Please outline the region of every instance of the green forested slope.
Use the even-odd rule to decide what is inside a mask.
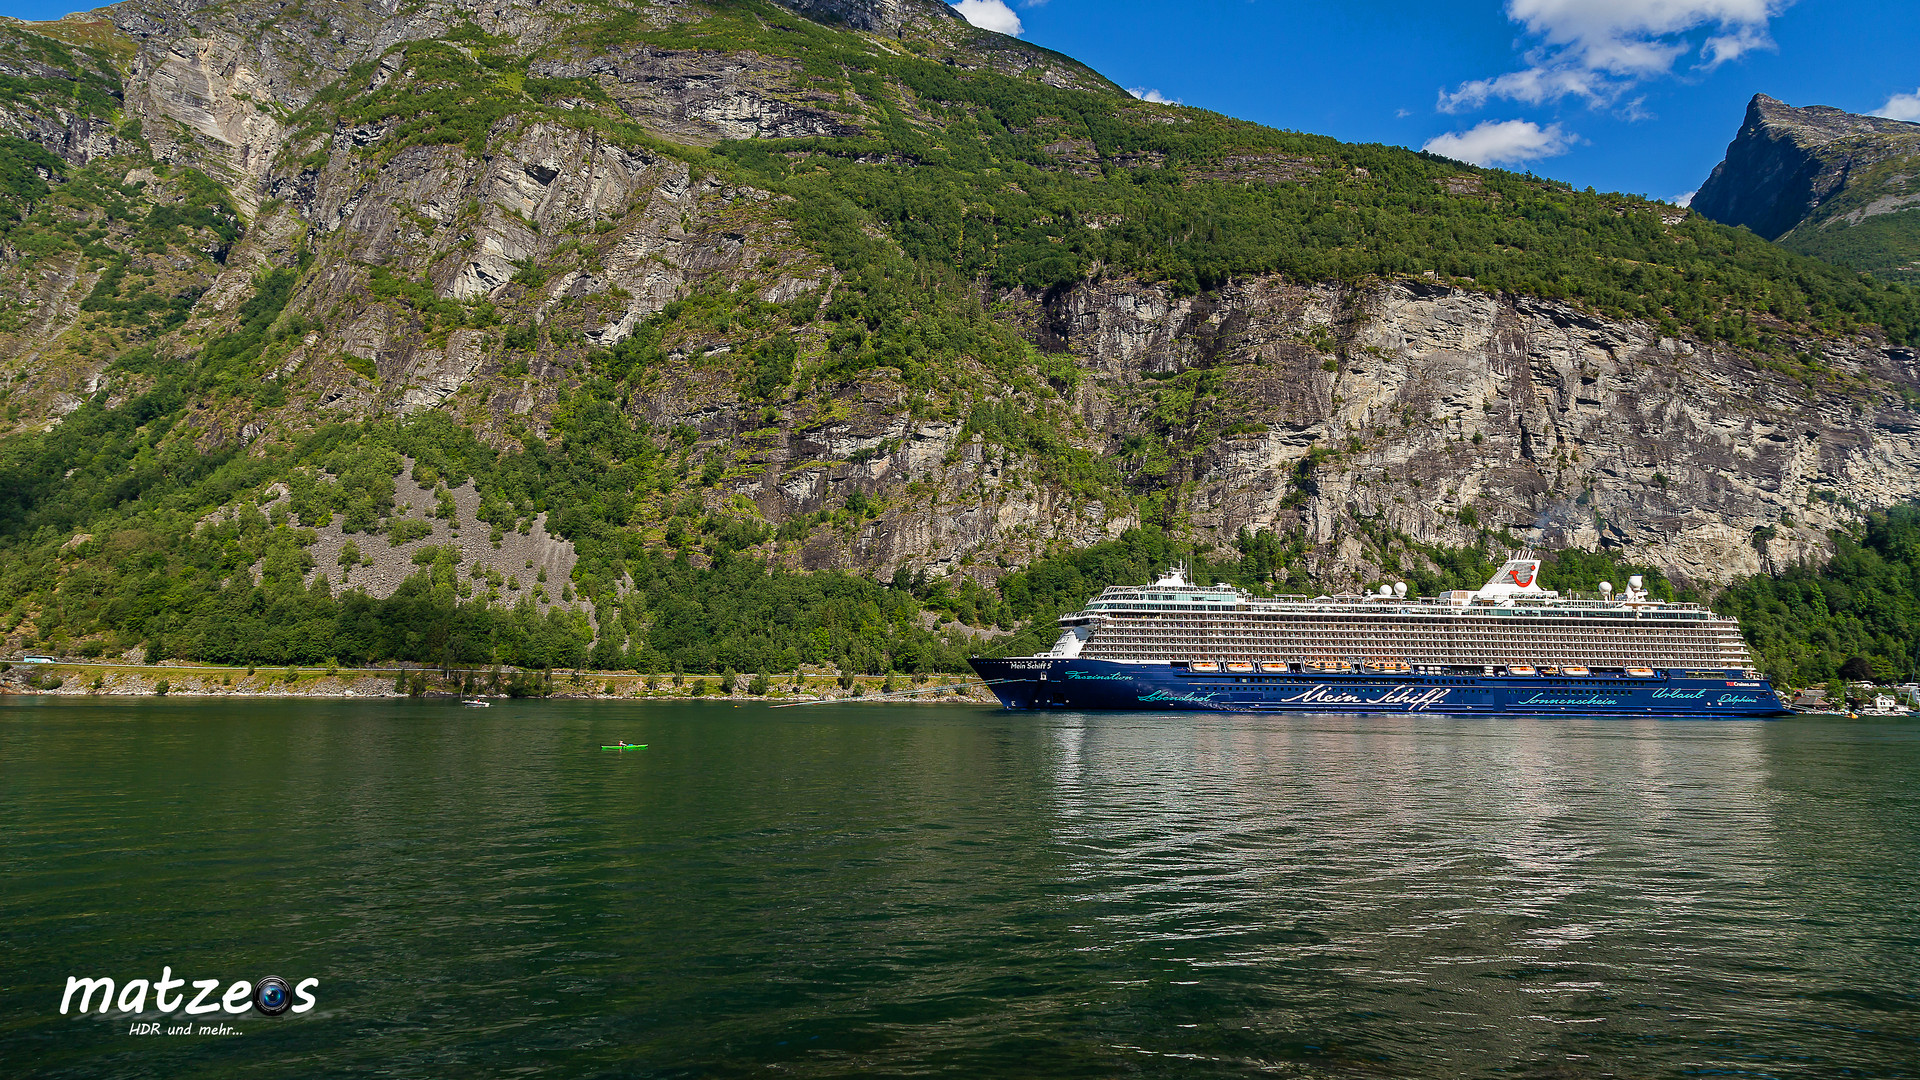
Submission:
[[[666,143],[612,109],[586,110],[557,103],[609,100],[590,79],[531,77],[534,56],[473,26],[434,41],[397,45],[409,74],[366,90],[371,64],[356,67],[302,111],[291,145],[341,125],[395,124],[370,156],[387,158],[409,146],[448,144],[481,154],[502,117],[584,126],[631,145],[659,148],[797,197],[789,209],[813,244],[848,269],[867,265],[872,253],[858,239],[861,224],[881,224],[899,257],[970,280],[982,274],[997,285],[1042,288],[1078,281],[1095,267],[1131,272],[1197,292],[1251,273],[1284,273],[1303,281],[1349,281],[1430,271],[1472,287],[1577,301],[1606,314],[1668,320],[1706,338],[1778,347],[1781,328],[1837,333],[1876,323],[1895,341],[1920,340],[1920,294],[1804,257],[1696,216],[1667,225],[1661,205],[1629,196],[1577,192],[1558,182],[1466,165],[1398,148],[1278,131],[1194,109],[1149,105],[1120,93],[1055,87],[989,70],[963,70],[913,53],[876,49],[868,40],[760,0],[708,0],[705,18],[656,30],[631,17],[586,22],[579,32],[600,46],[716,50],[794,59],[806,87],[834,91],[873,119],[860,137],[727,141],[710,150]]]
[[[827,510],[776,522],[714,497],[752,431],[721,447],[646,426],[628,408],[697,344],[726,342],[700,363],[727,376],[740,410],[775,432],[840,406],[864,376],[899,380],[911,415],[944,419],[1033,465],[1048,484],[1114,505],[1158,505],[1177,481],[1106,453],[1063,404],[1082,375],[1066,357],[1042,353],[981,298],[1020,288],[1038,294],[1098,275],[1133,275],[1197,295],[1249,274],[1351,284],[1427,273],[1469,288],[1547,297],[1784,357],[1823,335],[1878,331],[1894,342],[1920,342],[1920,296],[1655,204],[1381,146],[1359,146],[1136,101],[1112,88],[1050,86],[1004,65],[957,65],[948,39],[882,41],[816,23],[762,0],[709,0],[692,21],[654,23],[619,10],[584,7],[563,42],[535,47],[458,21],[440,40],[405,42],[349,71],[287,119],[286,174],[370,173],[407,150],[430,146],[481,159],[529,122],[574,128],[779,198],[768,205],[812,256],[841,271],[834,295],[768,304],[750,287],[704,289],[672,305],[613,347],[589,346],[571,309],[548,315],[539,286],[606,253],[584,224],[549,262],[529,262],[497,303],[450,301],[406,267],[349,265],[315,236],[253,282],[250,298],[208,332],[186,322],[201,292],[143,267],[220,262],[253,224],[206,173],[156,162],[130,127],[121,158],[74,168],[30,142],[0,140],[0,235],[14,252],[97,271],[83,356],[111,353],[112,390],[90,395],[58,424],[0,440],[0,627],[54,647],[270,663],[327,658],[774,671],[809,662],[873,670],[955,668],[970,645],[927,628],[926,612],[979,627],[1027,628],[1006,650],[1046,638],[1050,615],[1112,581],[1139,580],[1179,555],[1246,586],[1308,592],[1299,538],[1253,535],[1216,564],[1186,540],[1148,530],[1016,572],[1000,586],[778,571],[815,530],[852,531],[883,508],[859,492]],[[303,306],[304,290],[345,275],[366,282],[364,296],[431,338],[474,328],[498,335],[501,383],[541,371],[564,387],[541,422],[478,430],[447,410],[337,424],[290,400],[277,369],[302,340],[334,331],[335,312]],[[347,532],[382,543],[403,454],[439,481],[475,480],[486,523],[510,530],[540,514],[581,556],[570,589],[594,606],[600,633],[578,614],[487,603],[446,554],[427,554],[401,591],[384,600],[308,583],[310,528],[338,516]],[[792,59],[796,86],[832,96],[862,129],[850,137],[676,143],[627,117],[591,77],[540,77],[538,63],[637,47]],[[57,92],[112,120],[100,56],[66,53],[72,88],[0,84],[21,109]],[[1476,555],[1432,550],[1403,574],[1421,590],[1483,582]],[[382,125],[380,142],[341,149],[334,133]],[[293,491],[281,521],[260,510],[275,483]],[[251,426],[273,434],[248,444],[234,434]],[[30,52],[45,38],[8,30]]]
[[[1872,515],[1858,536],[1836,536],[1838,554],[1826,565],[1793,567],[1773,576],[1756,576],[1729,587],[1716,598],[1720,611],[1739,617],[1760,664],[1778,683],[1810,687],[1842,676],[1906,682],[1920,675],[1920,508],[1902,507]]]

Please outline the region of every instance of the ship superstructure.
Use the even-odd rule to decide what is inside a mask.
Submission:
[[[1752,660],[1735,621],[1694,604],[1670,603],[1650,598],[1637,579],[1616,596],[1610,588],[1594,597],[1566,597],[1538,586],[1538,559],[1517,558],[1508,560],[1486,587],[1427,598],[1408,598],[1403,584],[1369,596],[1255,598],[1234,586],[1195,586],[1178,568],[1147,587],[1108,587],[1082,610],[1062,618],[1064,632],[1052,654],[1122,662],[1195,661],[1288,663],[1312,660],[1400,660],[1416,668],[1509,666],[1664,667],[1750,668]]]
[[[1063,633],[1048,654],[974,663],[1009,706],[1282,708],[1318,704],[1404,707],[1407,688],[1424,687],[1419,708],[1446,711],[1569,711],[1585,705],[1600,711],[1690,715],[1722,709],[1769,716],[1784,708],[1753,666],[1736,621],[1695,604],[1655,600],[1636,576],[1617,594],[1608,582],[1592,595],[1562,595],[1539,585],[1541,561],[1524,552],[1508,559],[1483,588],[1415,598],[1403,582],[1369,595],[1260,598],[1232,586],[1196,584],[1178,567],[1147,586],[1112,586],[1060,620]],[[1691,696],[1703,680],[1714,693]],[[1117,693],[1123,683],[1139,693]]]

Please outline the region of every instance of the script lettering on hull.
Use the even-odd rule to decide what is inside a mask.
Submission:
[[[1403,686],[1370,696],[1366,693],[1322,684],[1316,685],[1299,693],[1275,699],[1279,704],[1329,705],[1405,706],[1409,711],[1423,711],[1445,702],[1451,693],[1451,688]]]
[[[1618,698],[1596,694],[1570,694],[1536,693],[1516,703],[1520,705],[1563,706],[1616,706],[1620,704]]]
[[[1175,701],[1199,704],[1213,704],[1217,695],[1213,693],[1203,694],[1192,692],[1171,692],[1160,688],[1149,694],[1138,696],[1140,702],[1166,702]]]

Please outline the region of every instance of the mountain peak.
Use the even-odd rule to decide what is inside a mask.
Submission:
[[[1817,105],[1796,107],[1762,93],[1750,100],[1742,135],[1750,129],[1767,129],[1806,146],[1824,145],[1838,139],[1860,136],[1885,135],[1897,138],[1920,137],[1920,124],[1883,117],[1853,114],[1831,106]]]
[[[1743,124],[1723,159],[1695,196],[1691,208],[1714,220],[1747,228],[1771,241],[1817,229],[1831,233],[1826,222],[1837,214],[1846,215],[1845,226],[1854,226],[1874,216],[1907,211],[1913,170],[1879,168],[1896,159],[1920,159],[1920,124],[1852,113],[1826,105],[1794,106],[1760,93],[1750,101]],[[1863,268],[1892,269],[1904,266],[1904,256],[1884,266],[1860,260],[1856,253],[1846,260]],[[1845,245],[1850,253],[1858,247],[1856,236]]]

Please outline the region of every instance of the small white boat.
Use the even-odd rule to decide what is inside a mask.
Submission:
[[[1524,665],[1508,665],[1507,670],[1508,675],[1525,676],[1532,676],[1537,674],[1536,670],[1532,666]]]
[[[1219,671],[1219,663],[1212,661],[1195,661],[1190,664],[1190,670],[1198,672],[1215,672]]]
[[[1235,673],[1250,673],[1254,670],[1254,666],[1251,662],[1237,661],[1227,663],[1227,671]]]
[[[1562,674],[1569,676],[1586,676],[1590,674],[1589,668],[1582,666],[1564,666],[1561,670]]]
[[[1625,669],[1625,672],[1628,676],[1640,678],[1651,678],[1655,674],[1652,668],[1645,667],[1630,667]]]
[[[1281,662],[1262,662],[1259,666],[1259,670],[1264,673],[1285,673],[1289,671],[1290,667],[1287,663]]]
[[[461,703],[464,707],[482,708],[487,708],[491,707],[491,703],[485,700],[477,699],[464,699]]]

